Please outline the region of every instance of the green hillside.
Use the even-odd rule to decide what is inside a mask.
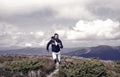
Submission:
[[[110,75],[108,73],[107,68],[104,66],[105,65],[98,60],[96,59],[79,59],[81,60],[71,61],[66,62],[60,66],[60,77],[110,77]]]
[[[45,56],[47,55],[42,56],[38,55],[0,55],[0,77],[46,77],[56,69],[54,64],[53,63],[51,56]],[[54,75],[51,77],[120,77],[120,61],[106,61],[93,58],[87,58],[73,57],[69,57],[63,56],[62,59],[62,63],[59,67],[59,72],[58,72]]]
[[[51,57],[44,56],[46,57],[35,55],[1,55],[0,58],[0,66],[1,64],[0,69],[0,77],[45,77],[53,71],[55,70],[55,66],[50,58]]]

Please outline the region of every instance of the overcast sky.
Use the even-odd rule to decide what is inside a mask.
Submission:
[[[26,46],[39,47],[45,47],[47,42],[49,41],[51,36],[55,33],[57,32],[59,35],[61,40],[63,41],[64,47],[79,47],[103,45],[109,45],[116,46],[120,45],[120,1],[118,0],[0,0],[0,47],[18,46],[22,46],[22,47]]]

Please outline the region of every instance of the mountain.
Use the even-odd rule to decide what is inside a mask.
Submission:
[[[90,57],[94,57],[99,58],[105,60],[120,60],[120,46],[114,46],[100,45],[101,46],[91,47],[83,47],[69,48],[64,48],[61,50],[61,54],[63,55],[72,56],[77,56],[89,58]],[[32,48],[28,47],[24,48],[15,47],[15,48],[13,47],[11,48],[1,48],[0,50],[0,54],[34,54],[34,55],[38,54],[43,55],[47,54],[48,55],[52,53],[50,52],[48,53],[45,48],[37,48],[39,47]]]
[[[13,49],[14,48],[10,49],[11,48],[7,49],[2,50],[1,48],[0,53],[1,54],[50,54],[44,49],[46,48],[36,48],[38,47],[34,48],[27,47],[25,48],[19,48],[15,49],[17,48]]]
[[[45,48],[38,48],[38,47],[31,48],[31,47],[26,47],[26,48],[13,47],[11,48],[12,47],[0,48],[0,54],[41,54],[41,55],[44,55],[44,54],[50,54],[52,52],[50,51],[50,53],[47,52]],[[81,47],[78,47],[78,48],[64,48],[61,51],[62,54],[68,53],[69,52],[75,51],[79,49],[82,49]],[[52,50],[50,49],[50,50]]]
[[[90,49],[89,47],[85,47],[83,48],[79,48],[75,50],[72,50],[66,53],[64,53],[64,55],[73,56],[79,56],[83,54],[87,53],[91,50]]]
[[[112,47],[114,46],[101,45],[102,46],[93,47],[85,48],[72,52],[66,53],[66,55],[73,56],[79,56],[89,58],[90,57],[94,57],[99,58],[105,60],[120,60],[120,46]]]

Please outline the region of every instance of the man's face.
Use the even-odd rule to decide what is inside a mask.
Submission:
[[[55,35],[55,39],[58,39],[58,35]]]

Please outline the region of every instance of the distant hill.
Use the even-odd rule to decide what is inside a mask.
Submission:
[[[27,47],[25,48],[19,48],[15,49],[11,48],[13,49],[8,49],[0,50],[0,54],[50,54],[46,52],[48,51],[45,50],[45,48],[36,48],[38,47],[34,48]]]
[[[83,47],[85,48],[80,48],[79,50],[79,48],[75,50],[72,50],[66,53],[64,53],[64,55],[73,56],[79,56],[83,54],[87,53],[91,50],[90,49],[89,47]]]
[[[51,54],[47,52],[45,48],[33,47],[35,48],[27,47],[25,48],[13,47],[12,48],[8,47],[9,48],[5,47],[7,48],[0,48],[0,54],[42,54],[40,55]],[[79,49],[83,49],[79,47],[77,48],[63,48],[61,51],[62,54],[70,52],[75,51]],[[51,53],[51,49],[50,47],[50,51]]]
[[[113,46],[100,45],[102,46],[93,47],[85,48],[81,49],[71,52],[65,54],[65,55],[74,56],[79,56],[88,58],[91,57],[95,57],[105,60],[120,60],[120,46],[112,47]]]
[[[95,57],[105,60],[120,60],[120,46],[114,46],[100,45],[102,46],[90,47],[83,47],[69,48],[64,48],[61,50],[61,54],[63,55],[72,56],[76,56],[89,58],[90,57]],[[1,48],[0,50],[0,54],[32,54],[37,55],[35,54],[44,55],[48,54],[47,55],[51,54],[51,52],[48,53],[45,48],[41,48],[37,47],[33,48],[28,47],[24,48],[14,47],[16,48],[12,47],[11,49],[9,48]]]

